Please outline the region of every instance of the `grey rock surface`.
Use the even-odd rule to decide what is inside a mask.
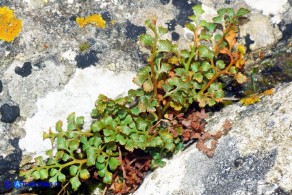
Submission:
[[[147,176],[140,188],[134,194],[152,195],[159,194],[169,195],[186,194],[289,194],[292,190],[292,97],[292,83],[282,85],[277,88],[277,92],[273,95],[264,97],[260,103],[244,107],[239,104],[229,106],[216,113],[208,119],[207,131],[211,132],[215,132],[221,128],[225,120],[231,121],[233,125],[227,136],[221,138],[215,152],[214,157],[209,158],[192,145],[187,149],[176,155],[171,159],[167,161],[167,165],[163,168],[159,168]]]
[[[283,72],[290,68],[291,49],[289,50],[292,34],[291,0],[275,0],[267,2],[263,0],[254,1],[248,0],[229,1],[225,0],[134,0],[66,0],[62,1],[52,0],[0,0],[0,6],[7,6],[14,10],[16,17],[23,21],[23,28],[20,35],[11,44],[0,40],[0,185],[4,180],[17,178],[17,172],[20,161],[28,162],[35,156],[43,154],[50,144],[42,141],[42,132],[54,127],[55,122],[60,119],[65,120],[69,113],[75,111],[77,115],[83,115],[88,116],[96,98],[101,92],[113,98],[124,93],[129,89],[136,87],[131,81],[137,70],[145,64],[145,52],[137,43],[138,36],[146,31],[144,21],[152,16],[157,16],[159,24],[168,28],[170,32],[166,37],[180,44],[181,48],[188,46],[189,38],[184,26],[192,12],[192,6],[200,2],[206,11],[204,17],[208,19],[214,15],[216,9],[223,7],[245,7],[251,9],[250,20],[246,20],[241,28],[239,41],[246,44],[249,49],[257,55],[259,48],[267,51],[267,60],[271,65],[271,70],[264,73],[273,76],[280,71],[273,65],[280,62],[279,58],[274,58],[272,54],[278,55],[278,53],[270,50],[274,45],[285,46],[285,53],[287,61],[277,78],[282,76]],[[105,30],[88,26],[82,29],[75,22],[76,17],[84,17],[92,14],[101,14],[108,24]],[[262,67],[262,63],[251,57],[246,63]],[[283,79],[279,79],[279,83],[291,81],[290,73]],[[79,48],[84,44],[88,44],[89,48],[84,51]],[[236,87],[230,87],[233,92]],[[273,86],[277,83],[272,83],[269,87]],[[271,55],[273,60],[268,60]],[[89,119],[85,122],[90,123]]]

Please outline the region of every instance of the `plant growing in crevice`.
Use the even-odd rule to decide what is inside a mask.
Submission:
[[[138,186],[149,169],[164,165],[162,158],[169,156],[183,148],[185,143],[191,140],[198,140],[197,147],[211,158],[214,153],[218,139],[231,128],[231,123],[227,120],[223,127],[223,131],[212,135],[204,131],[206,114],[203,110],[190,113],[190,106],[196,102],[202,109],[207,105],[212,106],[219,102],[223,101],[224,94],[221,83],[217,80],[220,76],[227,75],[234,77],[240,84],[248,79],[239,71],[243,68],[245,50],[244,46],[236,44],[236,34],[238,30],[238,19],[250,12],[242,8],[236,12],[230,8],[225,8],[218,10],[218,16],[214,17],[212,23],[201,19],[203,12],[201,5],[193,7],[194,15],[190,17],[191,23],[185,24],[187,28],[193,32],[194,38],[188,49],[179,51],[178,46],[166,39],[161,38],[167,33],[167,29],[156,25],[156,18],[148,19],[145,24],[153,34],[142,34],[139,39],[141,44],[149,49],[150,53],[147,65],[139,71],[133,81],[142,88],[128,91],[128,96],[112,99],[100,94],[91,113],[92,123],[88,130],[83,129],[84,120],[82,116],[76,117],[74,113],[70,114],[67,119],[68,123],[67,128],[63,127],[62,121],[56,122],[56,131],[44,132],[44,139],[50,139],[52,143],[56,145],[56,150],[52,149],[46,152],[49,158],[45,163],[41,156],[36,159],[35,166],[28,170],[21,171],[21,175],[33,179],[47,179],[51,182],[64,182],[63,192],[70,182],[73,190],[77,190],[83,181],[93,177],[107,189],[113,190],[117,194],[123,194],[134,191]],[[203,143],[211,139],[211,149]]]

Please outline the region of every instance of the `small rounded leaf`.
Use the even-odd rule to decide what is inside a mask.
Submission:
[[[48,132],[43,132],[43,140],[48,139],[46,138],[50,138],[50,134],[46,133]]]
[[[112,173],[107,171],[106,170],[103,180],[103,182],[107,184],[111,184],[112,180]]]
[[[60,149],[65,149],[66,147],[65,143],[66,141],[64,137],[58,137],[57,140],[57,148]]]
[[[194,30],[195,32],[195,27],[192,23],[188,23],[184,25],[186,26],[185,27],[188,29],[193,32]]]
[[[173,46],[169,40],[160,40],[159,43],[158,48],[158,52],[171,52],[172,50],[172,46]]]
[[[206,74],[205,73],[205,77],[209,79],[209,80],[213,78],[215,74],[211,72],[210,72]]]
[[[203,81],[203,75],[200,73],[195,73],[194,75],[194,79],[200,83]]]
[[[123,136],[119,134],[116,136],[116,141],[118,141],[121,145],[125,145],[127,141],[124,137],[125,136]]]
[[[41,156],[39,156],[35,158],[35,162],[37,166],[44,166],[45,164],[43,160],[43,157]]]
[[[153,37],[147,34],[142,34],[140,37],[140,41],[143,45],[147,46],[151,46],[153,44],[154,40],[155,39],[151,38]]]
[[[66,181],[66,177],[63,173],[59,173],[58,177],[58,181],[62,182]]]
[[[44,169],[40,170],[39,174],[40,172],[40,179],[43,179],[41,180],[46,179],[48,178],[48,170],[47,169]]]
[[[196,16],[198,17],[204,13],[204,10],[203,10],[201,5],[197,4],[197,5],[192,7],[193,10]]]
[[[76,191],[79,187],[81,184],[81,183],[78,178],[79,177],[74,176],[76,177],[71,178],[70,181],[71,184],[74,191]]]
[[[74,174],[75,176],[78,170],[78,166],[74,165],[71,165],[69,169],[70,173],[70,175],[74,176]]]
[[[223,60],[217,60],[216,63],[217,68],[222,69],[226,68],[225,67],[225,64]]]
[[[120,164],[119,160],[117,158],[113,157],[112,156],[109,160],[109,164],[110,170],[115,170]]]
[[[69,115],[68,116],[67,118],[68,124],[71,123],[75,123],[75,112],[73,112]]]
[[[64,153],[63,157],[62,155],[62,160],[65,162],[69,160],[70,159],[70,155],[69,155],[66,153]]]
[[[80,116],[76,118],[76,124],[79,125],[77,126],[81,128],[83,126],[84,122],[84,117],[82,116]]]
[[[216,16],[218,17],[215,17],[212,19],[214,23],[222,23],[223,21],[221,17],[220,16]]]
[[[245,15],[251,12],[250,11],[250,10],[244,8],[240,8],[236,14],[237,17],[240,17]]]
[[[55,175],[55,176],[50,178],[49,181],[50,182],[54,184],[57,182],[57,176],[59,175]]]
[[[219,90],[214,93],[216,99],[217,98],[223,98],[224,96],[224,91],[223,90]]]
[[[106,167],[98,171],[98,175],[102,177],[104,177],[106,172],[107,172],[107,171]]]
[[[237,74],[238,71],[236,67],[232,66],[229,70],[230,73],[233,74]]]
[[[57,169],[53,168],[50,170],[50,177],[52,177],[56,175],[58,171]]]
[[[199,46],[199,50],[198,48],[199,52],[199,55],[204,58],[205,57],[209,59],[213,59],[214,58],[214,54],[208,47],[204,46]]]
[[[147,80],[143,83],[143,87],[144,91],[149,92],[151,92],[152,91],[154,87],[153,88],[153,84],[151,80]]]
[[[246,82],[247,82],[247,77],[241,73],[239,72],[236,76],[235,74],[235,79],[236,79],[238,83],[242,84]]]
[[[199,72],[200,64],[200,62],[195,62],[191,64],[191,69],[194,73]]]
[[[87,169],[84,169],[80,171],[79,177],[82,179],[87,180],[90,176],[90,174]]]
[[[32,177],[36,180],[40,179],[40,173],[38,171],[34,171],[32,174]]]
[[[158,32],[160,36],[162,36],[166,34],[167,32],[168,34],[168,29],[166,28],[164,28],[160,26],[158,28]]]
[[[212,99],[209,99],[207,102],[208,105],[210,106],[214,106],[216,103],[216,101]]]
[[[101,170],[105,168],[105,164],[103,163],[99,163],[97,161],[95,165],[98,170]]]
[[[69,145],[70,151],[74,151],[78,149],[79,147],[79,140],[77,141],[78,140],[75,140],[71,141]]]
[[[212,68],[211,64],[208,62],[204,61],[201,66],[201,70],[203,71],[207,71],[211,68]]]
[[[61,132],[62,130],[63,123],[60,119],[56,124],[56,131]]]

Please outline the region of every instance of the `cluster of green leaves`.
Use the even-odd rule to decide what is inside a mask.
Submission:
[[[56,123],[56,132],[50,131],[43,134],[44,139],[50,139],[52,143],[56,143],[56,153],[52,148],[45,153],[50,157],[45,164],[42,156],[35,158],[36,164],[31,170],[21,172],[21,176],[25,176],[27,178],[31,177],[35,180],[49,178],[49,182],[65,182],[69,176],[65,176],[66,171],[70,173],[70,182],[74,190],[77,190],[80,185],[82,180],[87,180],[90,176],[88,168],[95,165],[99,177],[101,177],[104,184],[111,184],[113,175],[120,164],[120,159],[118,147],[122,147],[131,153],[134,149],[148,150],[160,148],[159,152],[173,152],[180,143],[180,138],[175,138],[166,130],[156,128],[157,133],[150,134],[148,130],[152,127],[157,118],[155,111],[156,102],[151,95],[146,93],[141,90],[130,90],[128,96],[112,100],[103,95],[99,96],[96,102],[96,108],[92,110],[91,115],[94,121],[92,123],[89,130],[83,132],[84,116],[75,117],[75,113],[70,114],[67,119],[67,130],[63,129],[63,124],[61,120]],[[157,158],[157,164],[161,164],[161,158]],[[155,156],[159,155],[158,152],[152,152]]]
[[[217,78],[224,74],[233,76],[242,84],[247,78],[239,72],[245,62],[242,57],[245,53],[245,46],[236,45],[235,35],[238,30],[238,22],[239,18],[250,12],[242,7],[237,13],[231,8],[225,8],[218,10],[218,16],[214,17],[212,22],[208,22],[199,18],[204,12],[200,5],[193,7],[195,15],[189,17],[192,22],[186,24],[186,28],[194,33],[193,43],[186,49],[179,51],[178,46],[166,39],[160,39],[160,37],[167,33],[167,29],[160,27],[156,27],[156,19],[146,20],[146,25],[152,32],[152,34],[143,34],[140,38],[140,42],[151,51],[151,56],[149,59],[149,65],[142,69],[134,80],[135,83],[141,86],[145,91],[152,92],[157,96],[158,105],[156,109],[162,109],[162,116],[166,111],[169,106],[178,111],[185,110],[194,102],[198,102],[201,108],[207,104],[212,106],[221,101],[224,95],[221,83],[217,81]]]
[[[64,130],[62,121],[56,122],[56,131],[49,130],[49,133],[44,133],[44,139],[48,138],[57,148],[46,151],[49,158],[45,163],[41,156],[36,159],[35,166],[29,170],[20,172],[23,177],[36,179],[47,179],[51,182],[63,182],[69,180],[74,190],[78,189],[82,181],[87,180],[90,176],[89,168],[93,166],[102,182],[109,185],[113,182],[113,176],[121,165],[124,155],[138,149],[150,154],[153,158],[154,165],[164,165],[161,159],[165,153],[175,151],[181,148],[183,142],[180,138],[182,131],[177,131],[175,136],[165,128],[172,123],[160,124],[165,114],[182,112],[187,110],[192,103],[198,102],[201,107],[212,106],[217,102],[221,102],[224,95],[222,85],[217,79],[222,75],[232,75],[240,84],[247,79],[239,70],[243,67],[245,50],[244,46],[236,45],[235,35],[238,30],[238,19],[247,14],[248,10],[241,8],[236,12],[230,8],[218,9],[218,16],[214,17],[212,23],[201,19],[203,13],[202,6],[193,7],[194,15],[190,17],[191,23],[186,24],[186,28],[193,32],[194,36],[193,42],[189,45],[189,49],[179,50],[177,45],[166,39],[161,38],[168,32],[165,28],[156,26],[156,19],[149,19],[144,23],[153,33],[140,35],[140,43],[150,50],[149,63],[139,71],[133,81],[142,88],[135,90],[129,90],[128,95],[113,100],[103,95],[99,95],[96,105],[91,114],[93,120],[89,129],[84,131],[84,117],[75,117],[74,112],[67,117],[68,125]]]

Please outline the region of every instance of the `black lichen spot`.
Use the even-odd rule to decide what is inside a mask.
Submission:
[[[75,22],[77,17],[77,16],[74,15],[70,17],[69,20]]]
[[[110,12],[107,11],[101,14],[101,15],[104,20],[108,23],[110,23],[112,19]]]
[[[0,187],[0,194],[3,194],[11,192],[13,188],[13,183],[11,183],[15,180],[19,180],[19,175],[18,177],[20,161],[22,160],[22,151],[19,147],[19,138],[14,138],[13,140],[9,140],[9,142],[14,148],[14,152],[8,155],[4,158],[3,155],[0,155]],[[3,185],[1,185],[1,184],[5,184]]]
[[[168,22],[166,24],[169,31],[174,31],[177,24],[177,21],[174,19],[173,19]]]
[[[176,17],[178,24],[182,26],[183,28],[186,23],[191,21],[188,17],[194,14],[193,13],[192,7],[200,3],[196,0],[190,3],[189,4],[188,0],[172,0],[172,4],[179,10],[179,14]]]
[[[231,0],[225,0],[225,4],[231,4]]]
[[[41,62],[37,62],[36,64],[33,64],[33,66],[39,68],[37,69],[42,69],[46,66],[45,63]]]
[[[25,62],[21,68],[17,66],[15,69],[15,73],[23,77],[25,77],[29,76],[32,72],[32,66],[30,62]]]
[[[178,33],[174,32],[171,33],[172,39],[174,41],[178,41],[180,37],[180,35]]]
[[[126,30],[125,34],[126,38],[135,40],[136,42],[138,39],[139,35],[144,34],[142,33],[146,33],[146,28],[143,26],[138,26],[133,24],[128,20],[127,19],[126,26]]]
[[[1,119],[2,122],[7,123],[13,123],[16,119],[19,115],[20,117],[20,110],[18,106],[11,106],[8,104],[3,104],[0,108],[0,112],[2,116]]]
[[[89,51],[90,52],[84,54],[80,54],[75,57],[75,59],[77,62],[77,67],[83,69],[92,65],[96,65],[94,64],[99,61],[99,57],[98,59],[97,54],[98,52],[94,50],[93,50]]]
[[[242,166],[243,162],[244,163],[242,158],[240,157],[238,158],[235,160],[234,159],[234,164],[235,168],[240,168],[238,167]]]
[[[1,93],[3,88],[2,81],[0,79],[0,93]]]
[[[171,0],[160,0],[160,3],[164,5],[168,4],[170,1]]]
[[[292,23],[288,24],[285,24],[283,20],[282,22],[279,23],[278,26],[282,33],[282,39],[281,37],[280,41],[286,41],[290,38],[292,37]]]
[[[247,52],[251,51],[250,48],[250,46],[254,43],[256,43],[250,38],[250,34],[248,34],[244,37],[245,39],[245,45],[246,43]]]

